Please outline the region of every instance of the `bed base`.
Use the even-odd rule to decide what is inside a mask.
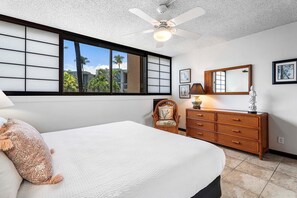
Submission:
[[[221,177],[219,175],[215,180],[211,182],[208,186],[201,190],[196,194],[191,198],[220,198],[221,196],[221,190],[220,181]]]

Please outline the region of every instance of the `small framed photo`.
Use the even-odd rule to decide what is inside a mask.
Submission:
[[[191,69],[182,69],[184,70],[180,70],[179,73],[179,77],[180,83],[191,83]]]
[[[297,71],[297,59],[290,59],[288,60],[274,61],[272,65],[272,75],[273,73],[272,80],[272,84],[288,84],[297,83],[297,77],[296,79]]]
[[[190,97],[190,84],[186,84],[184,85],[179,85],[179,98],[182,99],[189,99]]]

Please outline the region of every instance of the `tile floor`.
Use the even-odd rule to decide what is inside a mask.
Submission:
[[[222,189],[222,197],[225,198],[251,198],[255,197],[268,198],[297,198],[297,160],[292,159],[268,153],[265,155],[263,160],[259,160],[257,156],[223,147],[220,147],[225,151],[226,157],[226,165],[222,175],[221,183]]]
[[[264,155],[264,160],[259,160],[258,156],[235,150],[225,147],[220,147],[225,151],[226,157],[226,165],[221,176],[222,198],[293,198],[297,198],[297,160],[292,159],[268,153]],[[179,130],[179,134],[185,135],[185,132]]]

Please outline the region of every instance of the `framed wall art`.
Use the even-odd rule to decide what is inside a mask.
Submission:
[[[180,83],[191,83],[191,69],[182,69],[184,70],[180,70],[179,73],[179,77]]]
[[[291,59],[287,60],[275,61],[272,63],[272,84],[288,84],[297,83],[297,77],[296,79],[297,73],[297,59]]]
[[[179,85],[179,98],[182,99],[189,99],[190,97],[190,84],[185,84],[183,85]]]

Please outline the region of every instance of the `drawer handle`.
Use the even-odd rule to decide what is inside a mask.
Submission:
[[[237,141],[232,140],[232,143],[237,144],[241,144],[239,143],[241,142]]]
[[[199,132],[197,132],[197,135],[203,135],[203,133]]]
[[[199,123],[195,123],[199,126],[203,126],[203,124]]]
[[[197,116],[202,117],[203,117],[203,114],[196,114]]]
[[[231,120],[236,121],[242,121],[238,118],[234,118]]]
[[[240,133],[242,131],[238,130],[232,130],[232,132],[236,133]]]

